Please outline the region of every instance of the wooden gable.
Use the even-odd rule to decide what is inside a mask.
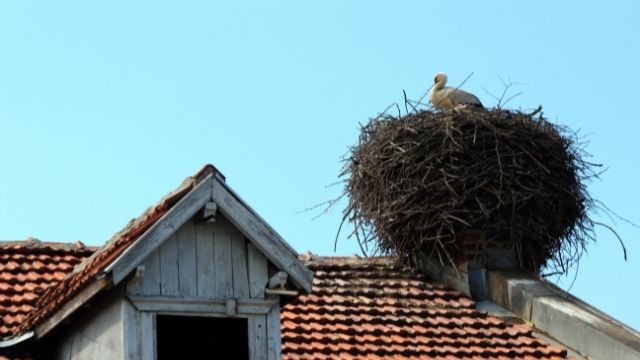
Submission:
[[[296,254],[282,238],[226,185],[222,179],[214,174],[202,181],[104,271],[112,277],[114,285],[124,284],[126,301],[122,301],[123,311],[123,346],[126,359],[154,359],[158,357],[159,321],[168,317],[229,318],[246,320],[249,359],[275,360],[280,358],[280,297],[266,292],[270,277],[279,272],[288,275],[287,290],[310,291],[313,274],[297,258]]]
[[[186,223],[194,218],[199,211],[209,206],[216,209],[233,227],[267,259],[278,269],[287,272],[293,284],[307,292],[311,290],[313,275],[297,257],[297,253],[254,211],[236,194],[228,187],[220,176],[213,174],[202,181],[161,219],[144,234],[104,271],[112,275],[114,285],[118,284],[130,274],[166,241],[173,237],[180,237],[179,230]],[[195,224],[191,230],[186,228],[181,231],[197,231]],[[232,234],[232,230],[227,230],[222,231]],[[233,238],[238,235],[228,235]],[[220,229],[226,228],[221,225]]]
[[[224,299],[231,298],[241,299],[252,298],[264,298],[265,290],[269,277],[269,260],[223,216],[219,215],[214,222],[197,222],[192,219],[188,221],[172,235],[157,249],[152,252],[138,269],[136,275],[128,285],[128,293],[132,295],[194,298],[199,297]],[[271,274],[275,272],[272,264]]]

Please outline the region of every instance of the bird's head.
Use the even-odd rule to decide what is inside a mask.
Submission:
[[[434,76],[434,84],[433,86],[438,88],[442,88],[446,85],[447,79],[448,79],[446,74],[442,72],[437,72]]]

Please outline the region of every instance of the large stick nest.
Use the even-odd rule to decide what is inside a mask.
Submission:
[[[468,230],[480,230],[486,235],[481,246],[491,243],[512,249],[521,267],[537,271],[546,264],[563,271],[579,259],[589,239],[593,239],[593,223],[586,214],[593,202],[583,181],[593,175],[592,164],[585,161],[575,133],[547,121],[538,110],[533,114],[497,109],[486,110],[462,109],[453,111],[424,111],[397,118],[384,114],[363,126],[358,144],[352,148],[343,175],[347,177],[346,188],[350,200],[344,218],[354,223],[356,234],[363,248],[373,246],[378,253],[394,254],[409,260],[418,252],[452,265],[463,250],[458,239]]]

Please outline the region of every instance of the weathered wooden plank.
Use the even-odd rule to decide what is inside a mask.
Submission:
[[[121,302],[122,310],[123,342],[124,356],[124,360],[137,360],[142,358],[141,345],[141,341],[140,314],[129,301],[124,300]]]
[[[232,263],[233,279],[234,297],[239,298],[249,297],[249,281],[247,271],[247,259],[246,242],[244,236],[232,228]]]
[[[105,297],[101,296],[97,302],[91,302],[95,307],[87,314],[87,309],[83,309],[85,314],[90,316],[84,318],[91,321],[79,321],[72,323],[76,326],[66,326],[63,330],[56,328],[61,336],[53,344],[62,345],[66,343],[71,345],[66,359],[78,360],[83,359],[102,360],[125,359],[122,319],[122,300],[120,291],[113,291]],[[57,359],[63,359],[60,355],[56,356],[55,352],[43,352],[36,358]],[[0,357],[6,359],[4,355]]]
[[[197,282],[197,295],[205,297],[211,297],[215,295],[215,287],[214,244],[214,237],[213,233],[214,229],[214,225],[210,223],[195,224],[196,248],[196,260]]]
[[[233,296],[233,279],[232,256],[232,247],[231,228],[227,221],[220,216],[216,220],[215,226],[214,239],[215,294],[218,297],[225,298]]]
[[[266,316],[267,336],[267,351],[269,360],[281,360],[281,335],[280,312],[280,307],[279,302],[270,310]]]
[[[156,249],[148,256],[144,263],[144,272],[142,280],[142,293],[146,295],[161,295],[160,266],[160,253],[159,249]]]
[[[140,312],[140,319],[141,323],[140,326],[142,330],[140,335],[141,345],[141,349],[142,355],[139,359],[146,360],[156,360],[157,358],[156,350],[157,348],[156,344],[157,340],[156,335],[156,316],[154,313],[146,312]]]
[[[268,360],[267,345],[267,336],[266,315],[253,315],[248,318],[249,351],[249,358],[253,360]]]
[[[36,337],[40,338],[45,335],[61,322],[65,320],[69,316],[88,301],[101,290],[108,288],[112,285],[111,279],[105,277],[94,281],[82,290],[70,300],[63,305],[43,322],[35,328]]]
[[[227,299],[215,298],[190,298],[166,297],[134,296],[127,296],[139,311],[158,312],[210,314],[225,315],[227,312],[227,304],[230,300],[236,302],[236,315],[267,314],[278,302],[278,298],[256,299],[246,298],[242,299],[226,298]]]
[[[192,220],[185,223],[178,231],[177,237],[178,243],[179,292],[181,296],[185,296],[192,297],[197,295],[197,282],[196,259],[195,225]]]
[[[179,278],[178,247],[177,234],[174,234],[162,244],[159,250],[160,258],[160,272],[161,294],[163,295],[176,296],[180,295]]]
[[[143,294],[143,277],[141,276],[134,276],[130,278],[126,284],[126,291],[128,294],[132,294],[139,295]],[[137,268],[136,271],[138,270]]]
[[[254,298],[260,298],[264,297],[264,292],[268,279],[268,261],[260,251],[249,241],[247,245],[248,259],[248,268],[249,284],[250,296]]]
[[[298,260],[296,254],[278,234],[261,218],[243,202],[240,199],[237,195],[232,193],[228,187],[217,179],[215,179],[211,182],[212,186],[212,198],[218,205],[219,209],[246,237],[250,239],[259,250],[274,264],[280,269],[287,271],[291,276],[293,282],[310,293],[312,287],[313,273]]]
[[[181,226],[202,208],[205,204],[211,200],[211,183],[214,178],[210,175],[202,181],[176,204],[160,219],[143,234],[116,260],[104,271],[107,272],[112,272],[113,284],[117,284],[136,268],[136,266],[146,259],[152,251],[156,249]]]

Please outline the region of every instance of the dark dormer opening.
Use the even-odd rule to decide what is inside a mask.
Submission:
[[[248,360],[249,356],[248,347],[248,326],[247,319],[241,318],[229,318],[158,315],[156,320],[157,342],[157,360],[180,359],[198,359],[202,358]]]

